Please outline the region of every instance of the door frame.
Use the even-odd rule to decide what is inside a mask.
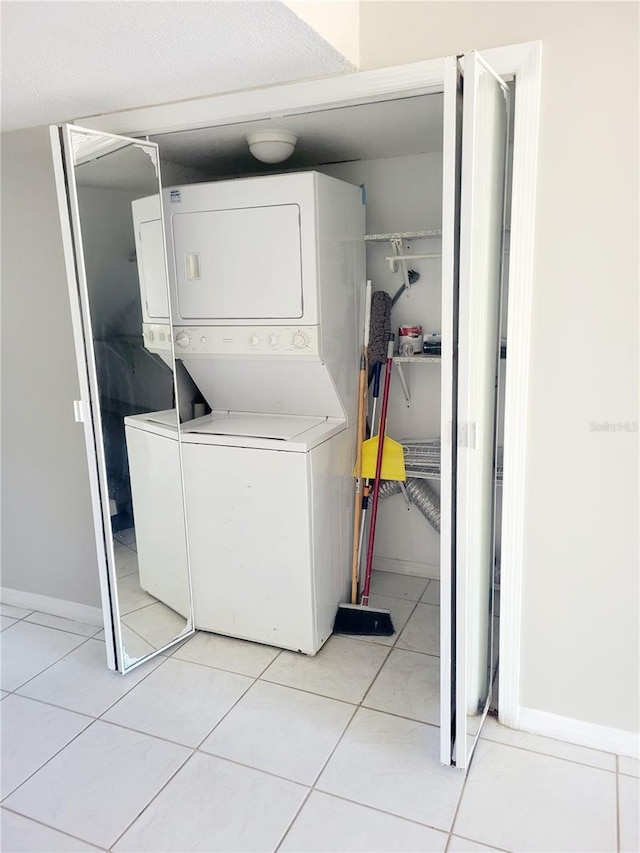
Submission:
[[[524,525],[527,464],[527,428],[530,364],[530,334],[533,278],[535,213],[542,45],[536,41],[481,51],[483,56],[500,77],[516,81],[509,276],[509,306],[507,330],[509,349],[505,396],[503,506],[501,541],[501,593],[499,719],[505,726],[518,727],[520,706],[521,607],[524,554]],[[90,129],[131,136],[141,136],[277,117],[292,112],[311,112],[372,101],[389,100],[444,90],[446,57],[405,65],[216,96],[177,103],[89,117],[80,117],[74,122]]]

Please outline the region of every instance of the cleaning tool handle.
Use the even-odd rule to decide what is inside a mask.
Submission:
[[[374,367],[373,389],[372,394],[373,398],[378,398],[380,391],[380,383],[382,364],[381,362],[376,362]]]
[[[373,495],[367,552],[367,557],[362,598],[362,605],[368,605],[376,527],[377,513],[379,501],[380,478],[381,474],[389,396],[391,372],[393,361],[394,336],[390,334],[385,365],[385,374],[378,440],[378,450],[376,462],[375,480],[373,490]]]
[[[366,281],[365,296],[365,306],[364,329],[364,344],[365,350],[368,348],[370,339],[370,326],[371,312],[372,290],[372,284],[371,280]]]
[[[351,604],[357,603],[359,568],[361,512],[361,505],[362,497],[360,493],[362,485],[362,446],[364,438],[364,434],[366,387],[366,359],[363,351],[360,362],[357,434],[355,474],[356,480],[353,535],[352,562]]]

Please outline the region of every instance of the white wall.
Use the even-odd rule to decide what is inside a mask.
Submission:
[[[364,184],[366,188],[366,233],[441,229],[442,205],[442,152],[425,154],[346,163],[321,167],[321,171],[355,184]],[[394,495],[381,503],[376,534],[375,567],[388,571],[396,571],[439,578],[439,536],[415,507],[408,509],[401,495]],[[440,433],[440,366],[436,364],[404,365],[404,371],[411,394],[411,406],[407,407],[396,367],[392,374],[387,434],[393,439],[437,437]],[[403,294],[392,310],[392,331],[397,335],[399,325],[409,323],[422,325],[425,331],[441,331],[441,264],[439,260],[411,261],[410,266],[421,274],[408,296]],[[385,290],[393,297],[402,283],[401,274],[392,274],[385,259],[391,252],[389,243],[367,243],[367,277],[371,278],[374,290]],[[437,253],[441,251],[441,239],[410,243],[408,253]],[[431,482],[434,489],[439,492],[439,484]]]
[[[543,66],[528,436],[521,691],[520,700],[524,707],[627,731],[639,730],[638,537],[638,432],[590,430],[591,422],[638,423],[638,4],[609,2],[530,3],[510,2],[375,2],[361,5],[361,53],[363,70],[531,40],[543,40]]]
[[[100,606],[96,558],[82,426],[74,422],[72,403],[79,393],[48,130],[44,127],[2,134],[2,586],[93,606]]]
[[[325,40],[357,68],[360,58],[360,32],[359,25],[361,0],[332,0],[331,4],[323,0],[292,0],[288,2],[283,3],[302,20],[310,26]]]

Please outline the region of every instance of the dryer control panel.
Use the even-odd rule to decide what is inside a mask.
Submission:
[[[317,326],[228,326],[174,326],[173,331],[176,357],[195,354],[222,356],[244,356],[248,355],[271,356],[319,357],[319,338]]]

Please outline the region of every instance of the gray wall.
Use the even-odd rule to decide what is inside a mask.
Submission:
[[[79,395],[72,331],[48,129],[41,127],[1,135],[2,201],[1,237],[2,249],[2,586],[93,606],[100,606],[100,601],[88,479],[82,426],[74,422],[72,402]]]

